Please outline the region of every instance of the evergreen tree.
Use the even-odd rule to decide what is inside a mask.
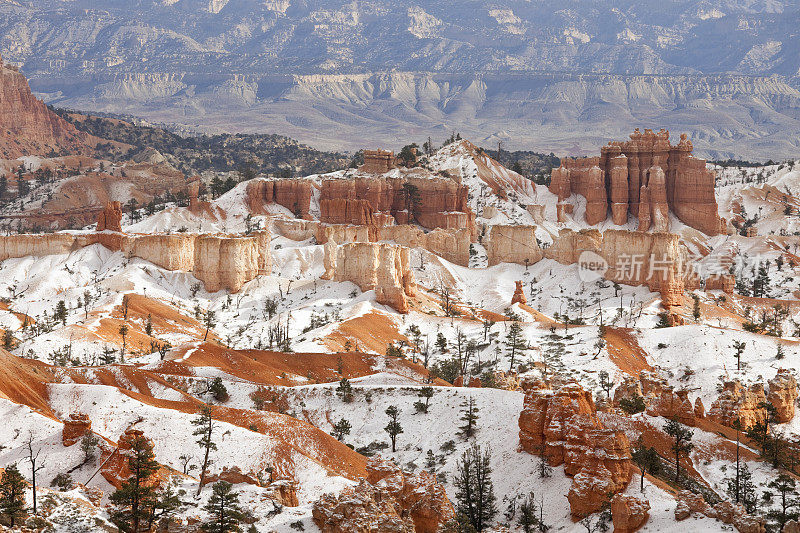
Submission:
[[[215,316],[215,311],[209,309],[206,312],[204,318],[204,324],[206,328],[203,341],[206,341],[211,328],[215,327],[216,323]]]
[[[433,387],[426,386],[419,389],[419,396],[426,401],[419,400],[414,403],[415,408],[418,412],[427,413],[429,408],[429,402],[434,393]]]
[[[435,343],[441,355],[448,351],[448,343],[446,338],[440,331],[437,335],[436,341]]]
[[[217,402],[224,402],[229,399],[229,395],[227,389],[224,384],[220,377],[215,377],[212,381],[208,389],[209,392]]]
[[[514,321],[509,328],[509,330],[505,340],[507,351],[510,356],[510,370],[513,370],[516,355],[528,348],[527,343],[524,338],[520,324],[516,321]]]
[[[15,463],[6,467],[0,482],[0,515],[4,516],[8,521],[9,525],[13,528],[23,519],[27,510],[25,499],[26,486],[23,477]]]
[[[192,434],[200,437],[196,442],[201,448],[204,454],[204,458],[201,469],[201,474],[197,494],[199,495],[203,487],[209,463],[209,455],[212,450],[217,450],[217,446],[213,441],[213,435],[216,425],[213,419],[211,407],[206,403],[201,409],[198,417],[190,422],[198,428]]]
[[[632,452],[632,458],[639,468],[641,473],[640,486],[640,491],[644,493],[644,480],[645,474],[656,475],[659,473],[661,465],[659,456],[657,450],[653,447],[645,447],[642,443],[640,438],[638,445]]]
[[[673,437],[674,441],[671,448],[675,454],[676,473],[675,482],[678,482],[680,478],[680,459],[682,455],[688,456],[694,446],[691,442],[694,433],[674,418],[667,422],[663,429],[669,436]]]
[[[531,491],[521,503],[519,511],[520,511],[517,523],[522,528],[524,533],[533,533],[534,529],[538,529],[539,521],[537,514],[537,507],[534,493]]]
[[[767,297],[770,289],[769,284],[769,278],[766,266],[762,263],[759,267],[757,274],[753,282],[752,289],[752,295],[755,297]]]
[[[549,464],[546,459],[542,454],[538,460],[537,466],[537,470],[540,478],[545,479],[551,477],[553,469]]]
[[[334,425],[333,431],[333,435],[337,440],[342,441],[344,436],[350,434],[351,430],[351,424],[346,419],[342,418],[339,422]]]
[[[797,520],[799,516],[798,509],[800,503],[797,498],[796,483],[794,479],[787,474],[780,474],[768,484],[768,487],[775,490],[779,499],[778,503],[779,509],[772,509],[767,512],[767,517],[776,527],[775,531],[783,531],[784,525],[791,520]],[[773,496],[771,492],[765,492],[764,497],[765,501],[771,501]]]
[[[603,370],[598,373],[600,387],[606,392],[608,398],[610,399],[610,393],[614,386],[613,380],[611,380],[608,371]]]
[[[352,389],[350,382],[346,378],[342,378],[336,390],[337,394],[343,402],[348,403],[352,402],[353,398],[353,394]]]
[[[463,407],[461,419],[464,423],[461,427],[460,425],[458,434],[462,436],[465,440],[473,437],[477,430],[476,425],[478,417],[477,413],[479,410],[475,405],[475,400],[471,396],[460,405]]]
[[[58,322],[62,322],[62,325],[66,325],[67,315],[68,317],[68,311],[64,300],[60,300],[57,304],[55,310],[53,314],[53,319]]]
[[[752,474],[749,469],[748,465],[745,463],[738,467],[738,476],[727,479],[727,485],[726,492],[731,499],[738,503],[742,504],[748,513],[754,513],[756,510],[757,497],[756,490],[756,486],[752,479]]]
[[[396,438],[403,430],[398,420],[399,412],[396,406],[389,406],[385,412],[390,419],[384,430],[389,434],[392,444],[392,452],[396,452]]]
[[[491,456],[489,450],[483,451],[479,445],[474,444],[471,448],[464,452],[458,465],[455,479],[456,493],[456,511],[466,518],[475,531],[481,532],[488,528],[490,523],[497,513],[496,500],[493,489],[491,477],[492,470],[490,464]]]
[[[122,346],[120,354],[120,358],[122,362],[124,362],[124,358],[126,347],[126,339],[129,329],[127,324],[123,323],[120,327],[118,331],[122,338]]]
[[[744,352],[746,346],[745,342],[736,340],[733,343],[733,347],[735,351],[735,355],[737,362],[737,371],[741,370],[741,357]]]
[[[699,321],[699,319],[701,316],[700,297],[694,294],[693,293],[692,297],[694,301],[693,306],[693,316],[695,320],[695,322]]]
[[[433,451],[429,449],[427,452],[426,456],[425,469],[430,473],[436,473],[437,463],[436,457]]]
[[[239,504],[239,497],[238,493],[232,490],[232,484],[224,481],[218,481],[212,487],[212,494],[204,508],[209,515],[209,520],[205,522],[201,525],[201,530],[210,533],[224,533],[237,532],[241,531],[239,527],[240,522],[245,518],[245,513]]]
[[[125,533],[139,533],[147,530],[148,519],[151,514],[151,509],[156,500],[156,492],[151,479],[161,467],[154,459],[153,446],[145,437],[138,435],[131,440],[131,447],[127,460],[131,474],[114,493],[110,496],[110,500],[114,507],[110,514],[111,519],[120,530]]]
[[[164,525],[168,527],[169,515],[173,514],[181,505],[180,497],[175,492],[169,483],[165,487],[157,492],[155,500],[149,510],[147,531],[151,531],[155,523],[159,521],[168,522]]]

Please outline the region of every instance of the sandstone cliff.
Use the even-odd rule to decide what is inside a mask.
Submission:
[[[55,234],[0,236],[0,261],[10,258],[30,256],[42,256],[68,253],[73,250],[94,244],[101,244],[114,251],[120,251],[127,257],[138,257],[168,270],[191,272],[205,284],[207,290],[211,292],[224,289],[236,292],[247,282],[271,270],[271,257],[269,249],[269,232],[263,229],[248,236],[177,234],[128,235],[116,233],[74,234],[60,233]]]
[[[553,259],[563,264],[577,263],[582,253],[588,251],[598,254],[607,262],[608,269],[603,277],[609,280],[628,285],[646,285],[652,290],[661,290],[662,281],[676,280],[680,283],[687,276],[686,265],[687,252],[678,235],[669,233],[651,233],[635,231],[607,230],[603,233],[593,229],[577,231],[562,229],[552,245],[543,251],[544,257]]]
[[[505,262],[523,264],[535,264],[544,257],[535,235],[536,226],[522,226],[496,225],[492,226],[487,247],[488,264],[490,266]]]
[[[362,291],[375,290],[376,302],[390,306],[402,313],[407,313],[409,309],[408,298],[416,295],[416,283],[409,262],[409,249],[401,246],[385,243],[351,243],[338,245],[331,240],[325,247],[325,273],[322,279],[332,279],[336,281],[350,281],[359,286]]]
[[[641,133],[637,128],[628,141],[610,143],[602,148],[600,157],[563,160],[561,167],[553,171],[550,189],[559,199],[561,219],[565,210],[564,205],[571,194],[580,194],[586,198],[586,222],[592,226],[607,219],[609,209],[614,224],[625,224],[629,214],[639,217],[638,229],[643,232],[651,228],[657,232],[669,231],[669,212],[674,213],[682,222],[709,235],[724,233],[726,224],[719,216],[714,192],[715,176],[713,171],[706,169],[704,160],[694,158],[691,154],[693,146],[684,133],[677,145],[670,145],[668,131],[654,132],[648,129]]]
[[[81,132],[51,111],[39,100],[35,98],[31,92],[27,79],[14,66],[6,65],[0,57],[0,158],[13,159],[26,155],[46,155],[56,152],[75,154],[88,153],[89,136]]]
[[[605,428],[596,416],[596,409],[590,393],[581,388],[578,384],[570,383],[553,392],[548,390],[532,390],[526,392],[523,407],[519,419],[519,435],[522,449],[530,453],[543,455],[551,466],[564,465],[565,473],[574,477],[568,496],[572,514],[578,518],[599,510],[609,495],[619,492],[627,486],[632,474],[631,467],[630,445],[624,432]]]

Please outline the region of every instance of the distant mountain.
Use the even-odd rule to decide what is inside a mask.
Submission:
[[[586,0],[530,2],[522,0],[468,1],[419,0],[415,2],[316,0],[40,0],[36,2],[7,1],[0,4],[0,53],[20,65],[49,103],[81,109],[128,113],[209,132],[237,131],[281,133],[322,148],[353,149],[364,145],[396,147],[429,135],[445,137],[455,129],[486,145],[502,140],[511,148],[578,154],[636,127],[662,127],[689,132],[699,152],[715,157],[781,158],[799,154],[800,114],[800,5],[795,1],[725,1]]]

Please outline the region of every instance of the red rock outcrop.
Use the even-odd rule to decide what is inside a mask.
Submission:
[[[274,180],[254,179],[247,184],[245,201],[250,211],[255,214],[266,214],[265,205],[271,203],[276,203],[286,208],[298,218],[308,218],[311,198],[312,185],[310,181],[302,179],[278,179]]]
[[[218,473],[211,473],[206,475],[205,480],[205,484],[209,485],[219,481],[224,481],[234,485],[244,483],[257,486],[262,486],[254,473],[243,474],[238,466],[234,466],[232,467],[223,467],[222,471]]]
[[[377,223],[374,215],[374,211],[369,201],[361,199],[335,198],[320,199],[320,221],[332,224],[343,224],[366,225],[375,226]]]
[[[721,501],[713,507],[706,502],[702,495],[683,490],[676,495],[677,504],[674,512],[676,521],[684,520],[695,514],[701,514],[711,518],[717,519],[726,524],[731,524],[741,533],[762,533],[766,531],[764,518],[747,514],[743,506],[729,501]]]
[[[118,488],[132,475],[128,465],[128,459],[131,454],[132,443],[138,438],[144,438],[147,446],[152,450],[153,446],[153,442],[145,437],[142,431],[130,428],[119,438],[116,449],[112,453],[110,457],[104,462],[100,472],[103,477],[112,485],[116,488]],[[153,483],[158,483],[157,478],[153,478]]]
[[[108,231],[121,232],[122,230],[121,226],[122,210],[120,202],[115,201],[107,204],[103,210],[99,215],[98,218],[96,231]]]
[[[769,390],[766,400],[776,408],[776,422],[781,423],[785,423],[790,421],[794,418],[795,412],[795,404],[798,394],[797,381],[788,369],[779,369],[775,377],[768,382]]]
[[[400,504],[403,516],[410,516],[413,522],[416,533],[436,533],[443,524],[455,517],[454,507],[447,497],[444,487],[437,482],[435,476],[424,471],[418,474],[405,473],[393,462],[377,458],[369,460],[367,464],[367,481],[379,489],[385,491]]]
[[[648,521],[650,505],[648,501],[630,495],[616,494],[611,501],[611,506],[612,520],[615,533],[633,533],[643,526]]]
[[[91,429],[91,421],[87,415],[83,413],[71,413],[63,422],[64,425],[62,429],[62,443],[66,448],[73,445],[80,441],[84,434]]]
[[[707,291],[714,290],[721,290],[728,294],[732,294],[735,289],[735,278],[733,275],[725,274],[723,275],[713,275],[707,278],[705,284],[705,288]]]
[[[527,303],[527,300],[524,293],[523,285],[523,281],[515,281],[515,291],[512,297],[511,302],[512,305],[516,303],[524,304]]]
[[[587,200],[586,223],[595,224],[606,219],[609,203],[615,224],[625,223],[628,212],[639,217],[639,230],[644,231],[652,226],[657,231],[667,231],[669,227],[669,211],[673,212],[682,222],[707,234],[714,235],[725,232],[725,222],[718,215],[714,192],[715,176],[713,171],[706,169],[704,160],[692,157],[693,144],[682,134],[677,145],[670,145],[668,132],[664,130],[657,132],[647,129],[642,134],[637,128],[627,141],[610,143],[602,148],[600,157],[562,160],[562,166],[552,172],[550,190],[558,196],[559,204],[565,204],[572,194],[582,194]],[[605,197],[608,190],[610,198]]]
[[[385,243],[365,243],[361,242],[338,245],[331,240],[325,247],[324,265],[326,270],[322,277],[336,281],[349,281],[359,286],[362,291],[375,290],[377,303],[389,305],[402,313],[407,313],[409,309],[408,298],[416,295],[416,283],[409,261],[409,249],[401,246]]]
[[[754,384],[749,387],[745,387],[738,381],[728,381],[723,384],[723,390],[718,397],[711,405],[707,413],[707,417],[725,426],[733,427],[738,418],[743,429],[749,428],[759,421],[763,421],[763,410],[758,407],[758,403],[766,401],[763,384]]]
[[[344,489],[338,496],[328,494],[324,495],[313,504],[312,513],[313,520],[322,533],[415,533],[414,524],[409,516],[403,517],[401,505],[385,492],[375,487],[366,480],[362,480],[357,486]]]
[[[33,96],[27,80],[16,67],[5,64],[0,56],[0,158],[13,159],[26,155],[47,155],[53,152],[60,152],[74,154],[88,154],[91,137],[80,131],[47,108],[44,103]]]
[[[364,164],[358,169],[364,173],[383,174],[395,167],[395,157],[393,152],[379,149],[377,150],[363,150]]]
[[[652,372],[642,371],[637,378],[632,376],[626,376],[614,392],[614,404],[618,405],[622,398],[630,399],[636,396],[641,396],[645,403],[647,415],[658,416],[668,418],[674,418],[686,425],[694,425],[699,412],[702,412],[702,403],[693,405],[688,397],[688,390],[676,390],[664,379]]]
[[[299,501],[297,493],[297,483],[289,480],[280,480],[270,484],[268,488],[271,489],[273,499],[274,499],[279,503],[287,507],[295,507],[299,506]]]
[[[572,514],[579,517],[599,510],[610,495],[622,491],[627,485],[632,475],[630,445],[624,432],[605,428],[596,416],[596,410],[590,393],[574,383],[568,383],[556,391],[534,390],[526,391],[523,408],[519,418],[521,448],[527,452],[543,455],[551,466],[564,465],[565,473],[574,477],[568,496]]]
[[[537,241],[535,231],[537,226],[507,225],[494,225],[491,229],[487,246],[487,254],[489,267],[500,263],[534,264],[541,260],[544,255]]]

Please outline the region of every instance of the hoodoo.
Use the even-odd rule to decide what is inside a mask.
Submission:
[[[714,235],[726,232],[726,222],[717,215],[718,208],[714,193],[715,173],[705,167],[705,160],[692,157],[693,145],[684,133],[677,145],[670,144],[668,131],[662,129],[658,133],[646,128],[642,134],[637,128],[627,141],[613,141],[602,147],[600,156],[577,159],[563,159],[560,167],[553,170],[550,190],[558,196],[559,205],[565,205],[572,194],[580,194],[586,198],[586,224],[594,225],[607,219],[609,210],[614,224],[621,225],[626,223],[629,215],[639,218],[638,230],[669,231],[669,213],[671,212],[682,222],[709,235]]]

